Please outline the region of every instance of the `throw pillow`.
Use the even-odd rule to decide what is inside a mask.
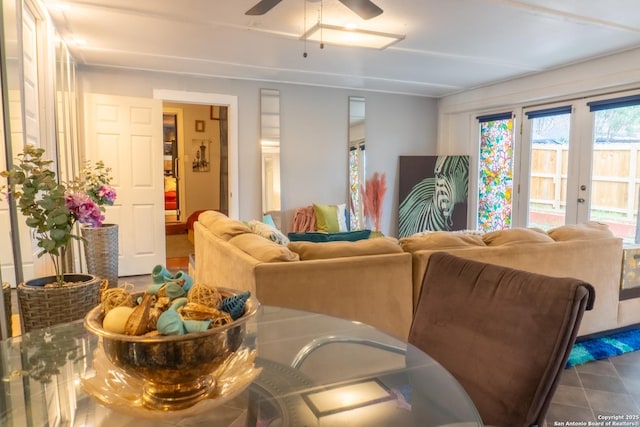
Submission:
[[[346,204],[342,203],[344,204],[338,204],[337,207],[338,230],[340,232],[345,232],[349,231],[348,222],[348,217],[346,209]]]
[[[274,227],[256,220],[248,221],[248,226],[251,232],[274,242],[281,245],[285,245],[289,243],[289,240],[284,234]]]
[[[348,222],[348,217],[346,208],[346,204],[329,205],[312,204],[316,220],[316,230],[318,231],[330,233],[341,232],[345,232],[349,231]]]
[[[487,233],[482,236],[482,240],[489,246],[511,245],[533,243],[547,243],[555,241],[542,230],[533,228],[513,228],[511,229],[505,229]]]
[[[340,241],[356,241],[370,238],[371,230],[358,230],[358,231],[331,233],[316,233],[312,232],[304,233],[288,233],[289,241],[295,241],[319,242]]]
[[[338,210],[336,205],[323,205],[313,204],[313,208],[316,219],[316,227],[317,231],[325,232],[330,233],[339,231],[338,214]]]
[[[262,222],[274,228],[277,228],[275,223],[271,214],[264,214],[263,217]]]
[[[614,236],[607,224],[594,221],[589,221],[582,224],[574,224],[561,226],[553,229],[548,232],[549,236],[553,238],[556,241],[581,240],[588,240],[614,237]]]
[[[330,259],[335,258],[386,254],[401,253],[403,252],[396,238],[388,237],[380,237],[382,238],[361,240],[353,242],[343,241],[338,241],[318,243],[298,241],[289,243],[288,248],[299,255],[301,260]]]

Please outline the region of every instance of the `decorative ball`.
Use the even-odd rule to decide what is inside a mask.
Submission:
[[[109,332],[123,334],[125,330],[125,326],[129,317],[134,309],[131,307],[123,306],[119,306],[112,309],[108,312],[106,314],[103,321],[103,329]]]
[[[196,283],[190,288],[188,295],[188,301],[191,302],[201,304],[205,306],[213,308],[217,308],[222,301],[222,296],[215,287],[206,284],[200,283]]]
[[[134,302],[132,298],[128,289],[124,288],[110,288],[102,291],[101,296],[101,302],[104,312],[107,313],[117,306],[122,306],[134,307]]]

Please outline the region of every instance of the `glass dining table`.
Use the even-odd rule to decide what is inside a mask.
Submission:
[[[440,365],[419,349],[367,325],[320,314],[264,305],[246,325],[246,337],[241,348],[254,353],[253,366],[260,374],[224,398],[205,399],[188,409],[177,411],[150,410],[135,403],[136,387],[124,389],[117,369],[106,372],[98,338],[87,332],[82,321],[61,325],[0,341],[0,425],[8,427],[75,426],[93,427],[104,426],[243,426],[275,427],[292,426],[482,426],[482,422],[471,400],[456,380]]]

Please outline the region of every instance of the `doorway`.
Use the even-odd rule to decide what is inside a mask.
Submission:
[[[165,208],[165,233],[167,269],[188,271],[189,257],[195,252],[193,234],[193,224],[201,212],[207,210],[216,210],[227,213],[228,199],[227,193],[223,191],[228,182],[226,159],[228,150],[227,113],[227,106],[169,102],[164,101],[163,106],[163,147],[164,159],[163,164]]]
[[[226,114],[224,123],[226,131],[220,133],[226,135],[227,141],[226,152],[222,152],[219,163],[222,168],[221,176],[226,176],[227,183],[221,182],[218,195],[225,195],[219,199],[226,201],[226,213],[233,218],[237,218],[239,209],[238,190],[238,101],[236,96],[210,93],[190,92],[160,89],[155,89],[153,98],[162,100],[163,104],[176,103],[190,106],[195,104],[209,111],[208,119],[197,118],[204,121],[204,129],[206,134],[207,124],[213,121],[222,111]],[[185,182],[185,198],[184,215],[181,214],[181,221],[185,218],[187,229],[187,238],[193,245],[193,240],[189,238],[189,224],[195,215],[196,211],[201,209],[197,206],[199,190],[194,190],[189,182]],[[186,133],[183,139],[185,151],[182,161],[178,160],[186,174],[190,169],[193,174],[193,162],[195,150],[189,151],[189,143],[194,144]],[[196,119],[184,116],[182,129],[191,131],[195,134],[202,135],[196,130],[203,130],[202,123],[195,123]],[[188,268],[188,259],[185,267],[185,257],[178,257],[180,269]],[[190,191],[194,197],[196,204],[191,206]],[[211,186],[210,182],[201,192],[207,192]],[[174,242],[169,242],[168,248],[174,249]],[[212,106],[227,107],[223,110],[212,108]],[[204,173],[200,172],[200,177],[208,176]],[[178,136],[180,131],[180,124],[178,120]],[[173,266],[167,262],[167,268]],[[165,242],[168,237],[165,233]],[[184,181],[189,181],[187,176]],[[166,254],[172,255],[173,251]],[[178,151],[180,146],[178,142]]]

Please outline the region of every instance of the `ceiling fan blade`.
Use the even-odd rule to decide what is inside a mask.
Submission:
[[[381,14],[384,11],[376,5],[370,0],[338,0],[343,4],[357,14],[363,19],[367,20],[377,16]]]
[[[247,15],[262,15],[266,13],[283,0],[261,0],[244,14]]]

